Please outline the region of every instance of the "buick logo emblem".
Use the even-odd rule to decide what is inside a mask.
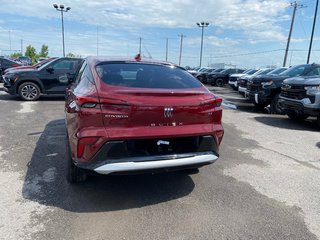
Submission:
[[[164,117],[167,118],[172,118],[173,116],[173,108],[171,107],[165,107],[164,110]]]
[[[281,87],[284,89],[291,89],[291,86],[287,84],[285,84]]]

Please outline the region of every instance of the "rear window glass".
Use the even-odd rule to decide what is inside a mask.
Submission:
[[[170,89],[198,88],[202,86],[200,82],[184,70],[176,67],[160,65],[135,63],[103,63],[96,66],[96,70],[99,76],[104,83],[111,85],[118,86],[139,88]]]

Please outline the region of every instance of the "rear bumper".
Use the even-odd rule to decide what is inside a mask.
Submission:
[[[209,164],[214,163],[218,159],[217,155],[210,153],[198,153],[197,155],[191,154],[178,155],[166,156],[160,156],[144,157],[125,159],[119,159],[119,162],[113,163],[107,163],[92,169],[96,172],[100,174],[130,173],[142,171],[155,170],[165,170],[169,171],[171,169],[184,169],[190,167],[198,167]]]
[[[189,137],[161,139],[142,139],[109,141],[103,144],[103,145],[89,161],[79,161],[79,159],[74,158],[74,163],[80,168],[103,174],[128,174],[144,172],[151,172],[172,171],[180,169],[194,168],[213,163],[218,159],[219,145],[218,137],[214,136],[195,136],[193,137]]]

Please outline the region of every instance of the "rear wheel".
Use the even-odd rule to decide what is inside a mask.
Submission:
[[[73,184],[76,183],[85,182],[87,179],[87,175],[84,170],[81,169],[76,166],[73,162],[71,155],[71,153],[68,139],[66,139],[67,142],[66,145],[67,169],[67,178],[68,182]]]
[[[20,85],[18,89],[18,93],[21,99],[27,101],[33,101],[37,100],[40,96],[40,89],[37,84],[36,84],[32,82],[25,82]]]
[[[220,78],[216,80],[216,86],[221,87],[225,86],[224,85],[224,80]]]
[[[308,115],[304,114],[288,113],[287,112],[288,117],[293,120],[298,121],[302,121],[306,119],[307,117],[308,119]]]

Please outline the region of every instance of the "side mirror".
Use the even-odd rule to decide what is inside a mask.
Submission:
[[[71,84],[73,81],[73,79],[69,73],[61,75],[60,75],[58,79],[59,81],[60,82],[64,84]]]
[[[55,70],[51,67],[47,67],[49,68],[46,68],[46,71],[50,73],[53,73],[54,71]]]

